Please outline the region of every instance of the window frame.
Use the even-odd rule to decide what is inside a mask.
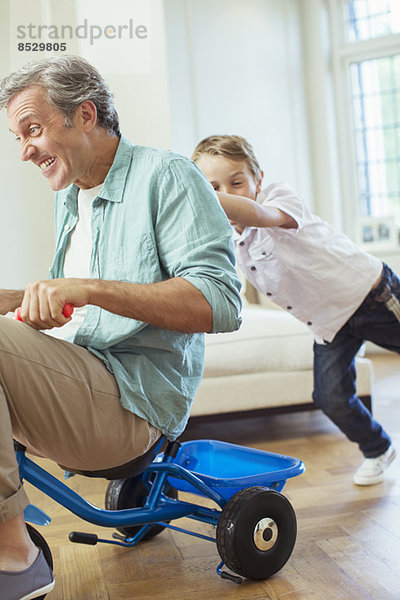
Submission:
[[[360,212],[360,194],[357,173],[357,164],[354,131],[354,122],[352,106],[351,74],[350,69],[351,63],[382,58],[387,56],[400,55],[400,33],[360,41],[350,42],[346,41],[346,27],[344,15],[346,0],[328,0],[331,42],[331,62],[336,111],[338,148],[339,152],[339,164],[343,203],[342,209],[345,228],[351,238],[367,250],[376,254],[382,251],[394,251],[400,254],[400,248],[397,238],[385,244],[375,244],[363,242],[361,232],[362,218]]]

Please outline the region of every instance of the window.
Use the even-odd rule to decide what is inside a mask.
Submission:
[[[371,39],[396,33],[400,33],[400,4],[398,0],[353,0],[345,2],[345,19],[347,36],[347,40],[351,42]]]
[[[400,127],[400,55],[351,63],[350,67],[351,71],[353,119],[361,214],[365,216],[374,215],[379,217],[391,214],[400,216]]]
[[[331,0],[331,15],[337,30],[333,27],[333,53],[338,104],[342,112],[340,132],[343,162],[344,184],[347,190],[346,197],[355,197],[357,201],[348,212],[353,226],[353,232],[358,241],[377,249],[399,246],[400,218],[400,0]]]

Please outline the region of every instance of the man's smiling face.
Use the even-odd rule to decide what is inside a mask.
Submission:
[[[84,132],[81,126],[79,117],[74,118],[74,127],[68,129],[64,124],[64,115],[48,103],[45,90],[39,86],[33,85],[16,94],[9,102],[7,108],[7,113],[10,131],[14,133],[21,146],[21,159],[25,161],[31,161],[41,169],[42,173],[48,180],[50,187],[55,191],[66,188],[72,183],[77,181],[84,172],[86,141]]]

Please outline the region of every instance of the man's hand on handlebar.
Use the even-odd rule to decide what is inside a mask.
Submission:
[[[74,278],[48,280],[30,283],[26,287],[19,313],[20,319],[35,329],[41,330],[50,329],[54,327],[61,327],[71,320],[71,312],[65,311],[65,305],[69,304],[76,307],[83,306],[89,303],[89,294],[85,284],[86,280]]]

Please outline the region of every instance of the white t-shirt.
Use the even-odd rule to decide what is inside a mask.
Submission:
[[[93,200],[97,197],[102,187],[102,183],[96,187],[84,190],[80,189],[78,195],[78,221],[70,237],[66,251],[64,263],[64,277],[69,278],[90,278],[90,263],[92,248],[92,232],[91,228],[92,208]],[[83,322],[86,314],[86,306],[75,308],[70,322],[60,328],[54,328],[45,332],[58,338],[72,341],[76,333]]]
[[[238,265],[249,281],[262,293],[309,326],[317,342],[330,341],[361,304],[380,275],[382,264],[379,259],[363,251],[345,235],[335,230],[327,223],[312,213],[292,189],[282,182],[269,185],[258,197],[257,201],[266,206],[276,207],[294,218],[299,226],[295,230],[279,227],[257,228],[248,226],[241,235],[235,231],[234,236]]]

